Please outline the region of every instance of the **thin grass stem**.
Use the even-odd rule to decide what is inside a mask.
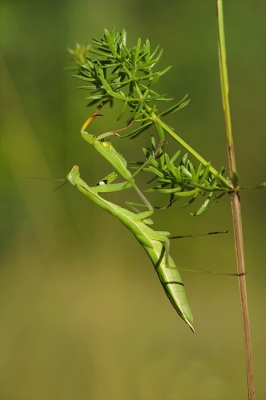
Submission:
[[[244,336],[245,353],[248,390],[248,396],[249,400],[255,400],[255,391],[252,354],[250,329],[247,296],[244,254],[243,237],[240,201],[239,193],[236,191],[232,191],[229,195],[230,197],[233,223],[235,247],[240,298],[242,313]],[[224,113],[227,142],[227,147],[230,177],[232,181],[236,172],[236,165],[233,141],[230,111],[228,74],[227,72],[226,53],[224,29],[223,10],[223,0],[217,0],[218,39],[218,46],[220,73],[222,100]]]

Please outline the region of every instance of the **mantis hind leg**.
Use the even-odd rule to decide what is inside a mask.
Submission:
[[[215,271],[205,271],[207,270],[202,271],[184,268],[180,268],[180,266],[178,269],[183,271],[201,273],[213,275],[232,276],[236,276],[240,277],[247,274],[246,273],[246,272],[238,274],[238,273],[217,272]],[[172,236],[168,239],[167,239],[169,242],[169,239],[176,239],[187,238],[204,236],[211,235],[228,233],[228,231],[213,231],[215,232],[211,232],[200,234],[183,235],[177,236]],[[166,256],[167,254],[167,243],[166,245]],[[168,249],[169,251],[169,246]]]
[[[142,212],[136,207],[134,206],[142,207],[146,207],[146,205],[144,204],[140,204],[126,201],[126,205],[130,208],[137,214],[141,214],[143,217],[141,220],[147,225],[152,225],[153,223],[152,219],[148,217],[151,216],[153,214],[153,210],[145,211],[147,212]]]
[[[130,181],[133,187],[136,191],[142,200],[144,204],[153,215],[154,209],[151,204],[148,200],[140,190],[137,186],[133,178],[131,179],[130,180]]]

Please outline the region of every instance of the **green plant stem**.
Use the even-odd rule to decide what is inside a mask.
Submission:
[[[240,199],[239,195],[237,191],[233,191],[229,194],[230,196],[234,232],[234,234],[236,257],[240,298],[242,313],[244,333],[246,364],[248,391],[249,400],[255,400],[255,392],[253,368],[251,341],[248,306],[246,285],[245,268],[244,255],[243,238]],[[222,99],[225,121],[229,167],[230,176],[232,180],[236,170],[236,165],[232,133],[230,112],[229,93],[229,88],[227,71],[225,42],[223,12],[223,4],[222,0],[217,0],[218,35],[218,45],[220,72]]]

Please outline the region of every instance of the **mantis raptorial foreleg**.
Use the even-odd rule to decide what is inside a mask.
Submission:
[[[149,210],[153,210],[153,207],[137,186],[134,179],[135,175],[142,169],[150,162],[149,160],[142,165],[132,176],[131,172],[127,169],[127,163],[123,156],[119,153],[116,150],[109,141],[103,140],[110,136],[116,136],[120,137],[119,132],[124,130],[128,128],[129,126],[115,131],[107,132],[98,136],[97,137],[85,131],[86,128],[89,124],[98,114],[103,105],[101,105],[98,109],[93,115],[89,117],[83,125],[80,131],[82,136],[88,143],[92,144],[95,148],[115,169],[128,183],[126,186],[131,185],[136,191],[142,200]]]

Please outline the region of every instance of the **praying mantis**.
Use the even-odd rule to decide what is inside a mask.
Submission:
[[[90,187],[80,178],[79,168],[76,164],[67,175],[66,179],[82,193],[99,206],[117,218],[131,231],[148,255],[155,269],[166,294],[180,317],[189,325],[190,329],[194,332],[193,323],[193,318],[184,287],[180,274],[172,258],[169,254],[170,237],[170,233],[165,231],[155,231],[147,225],[153,223],[150,217],[154,212],[154,209],[136,185],[134,177],[128,169],[126,161],[121,154],[118,153],[109,141],[104,140],[107,136],[114,135],[119,136],[118,131],[105,133],[96,137],[85,130],[88,124],[95,118],[98,113],[99,109],[84,123],[81,130],[81,134],[84,139],[95,147],[98,152],[117,170],[106,177],[96,186]],[[131,187],[135,189],[147,207],[149,211],[140,212],[135,209],[135,213],[108,201],[99,195],[98,193],[119,191]],[[116,179],[119,173],[126,181],[121,183],[115,184],[111,183]],[[145,163],[141,168],[147,164]]]

